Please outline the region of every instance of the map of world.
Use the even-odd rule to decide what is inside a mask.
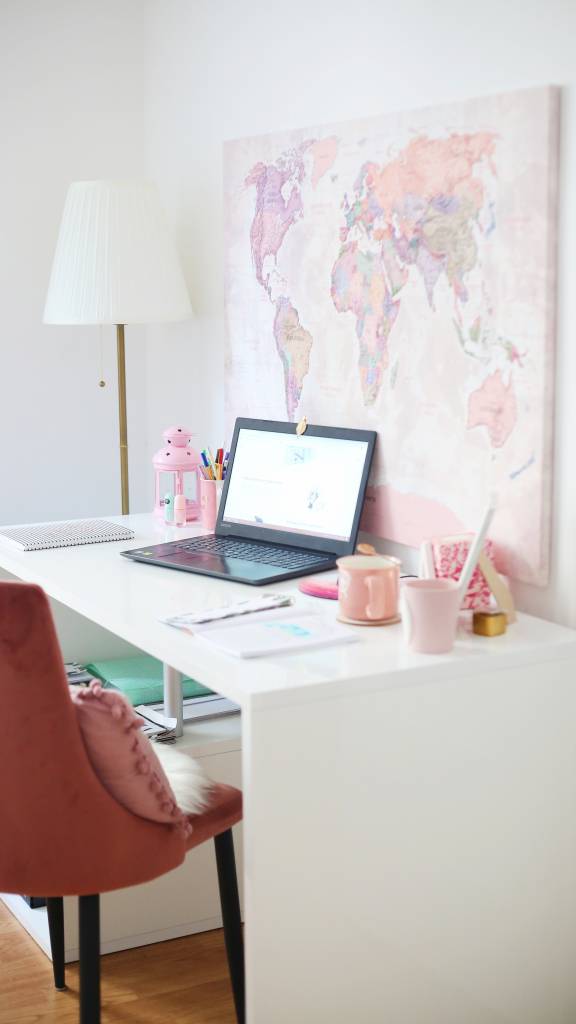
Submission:
[[[499,564],[515,577],[535,583],[547,582],[548,554],[554,271],[554,188],[556,177],[557,92],[545,87],[466,102],[449,107],[231,142],[225,145],[226,283],[228,321],[227,410],[231,423],[238,414],[284,419],[377,429],[379,442],[362,524],[370,532],[413,547],[428,538],[474,529],[490,496],[496,492],[498,504],[492,535],[499,552]]]

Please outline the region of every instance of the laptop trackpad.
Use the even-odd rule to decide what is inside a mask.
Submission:
[[[284,571],[281,567],[266,564],[262,564],[237,558],[232,558],[209,552],[194,552],[185,551],[172,554],[163,564],[172,565],[176,568],[187,568],[191,571],[195,571],[239,578],[252,581],[265,580]]]

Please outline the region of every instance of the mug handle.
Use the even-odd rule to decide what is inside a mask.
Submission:
[[[366,615],[369,620],[376,620],[384,618],[384,607],[383,602],[380,606],[381,611],[376,611],[372,602],[375,596],[374,583],[378,584],[379,577],[373,575],[366,578],[366,582],[369,594],[369,599],[366,608]]]

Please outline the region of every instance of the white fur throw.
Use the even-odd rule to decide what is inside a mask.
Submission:
[[[184,751],[180,750],[170,743],[158,743],[153,744],[154,750],[167,776],[173,791],[178,807],[187,814],[197,814],[202,812],[208,804],[211,784],[199,763]]]

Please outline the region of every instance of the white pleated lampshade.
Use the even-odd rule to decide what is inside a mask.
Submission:
[[[173,239],[155,185],[145,181],[84,181],[71,184],[67,194],[44,312],[44,322],[51,324],[119,324],[156,323],[186,320],[192,315],[190,301]]]

